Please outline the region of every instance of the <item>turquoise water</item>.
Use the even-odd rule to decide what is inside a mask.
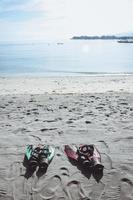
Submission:
[[[83,40],[77,41],[79,40],[70,40],[68,41],[63,41],[63,43],[52,42],[16,44],[0,44],[0,75],[15,74],[52,74],[52,73],[56,74],[56,72],[61,73],[73,73],[77,72],[90,73],[122,73],[126,72],[129,73],[133,73],[133,43],[128,44],[124,43],[117,43],[117,41],[90,40],[87,41]]]

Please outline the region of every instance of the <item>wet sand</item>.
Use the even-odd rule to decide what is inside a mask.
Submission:
[[[129,200],[133,200],[133,161],[132,157],[133,149],[133,91],[132,87],[133,77],[122,76],[116,77],[108,77],[69,77],[61,78],[25,78],[0,78],[0,161],[0,200],[44,200],[42,199],[67,200]],[[64,144],[80,144],[82,143],[95,144],[101,153],[102,159],[102,163],[105,167],[103,176],[99,184],[92,175],[88,177],[79,169],[69,162],[64,152]],[[36,172],[28,179],[24,178],[25,170],[22,164],[25,150],[27,144],[40,144],[38,143],[54,145],[56,149],[55,155],[46,173],[38,178]],[[91,84],[93,81],[93,89]]]

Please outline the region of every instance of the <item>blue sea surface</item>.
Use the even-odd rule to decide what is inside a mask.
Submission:
[[[115,40],[66,40],[68,41],[52,42],[26,43],[11,44],[6,43],[0,44],[0,75],[6,75],[29,74],[33,75],[42,74],[66,74],[84,74],[117,73],[133,73],[133,43],[119,43]]]

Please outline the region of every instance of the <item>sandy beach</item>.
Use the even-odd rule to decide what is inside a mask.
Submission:
[[[99,76],[43,77],[0,77],[0,170],[0,200],[41,200],[45,199],[58,200],[133,200],[133,160],[132,156],[133,150],[133,76],[122,75],[118,76],[113,75],[111,76]],[[70,163],[64,152],[64,144],[95,144],[101,154],[104,167],[104,173],[102,178],[99,183],[95,180],[93,176],[88,177],[75,166]],[[36,172],[28,179],[24,178],[25,168],[22,164],[27,143],[36,145],[40,143],[43,144],[52,144],[56,149],[55,156],[50,164],[46,173],[38,179]]]
[[[64,76],[38,77],[30,76],[26,75],[28,76],[4,77],[0,76],[0,93],[1,95],[12,94],[44,94],[48,93],[49,94],[57,93],[61,94],[76,93],[80,94],[87,93],[95,93],[116,92],[128,92],[132,93],[133,91],[133,76],[131,75],[105,75],[98,76],[94,75],[90,76]]]

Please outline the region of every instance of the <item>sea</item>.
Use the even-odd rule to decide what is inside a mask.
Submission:
[[[113,74],[133,74],[133,43],[119,43],[115,40],[63,40],[59,41],[44,41],[34,42],[4,43],[0,43],[0,76],[10,76],[25,75],[38,76],[42,75],[46,76],[67,75],[97,75],[106,74],[104,75]]]

